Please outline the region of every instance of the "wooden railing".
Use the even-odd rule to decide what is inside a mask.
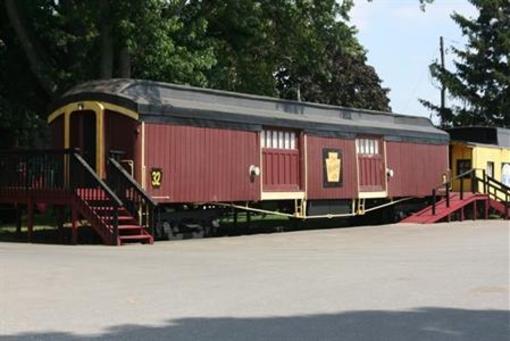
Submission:
[[[105,220],[106,215],[100,216],[96,214],[90,209],[90,213],[96,221],[102,223],[104,228],[111,229],[113,240],[116,244],[118,237],[118,223],[119,209],[124,205],[121,200],[103,180],[99,178],[97,174],[83,158],[76,152],[71,155],[71,161],[69,169],[70,190],[91,205],[97,205],[112,211],[111,213],[112,220]]]
[[[50,149],[46,150],[20,150],[0,151],[0,188],[5,191],[39,189],[48,189],[63,190],[67,189],[67,185],[66,180],[68,177],[66,166],[69,162],[70,158],[74,151],[70,150],[59,150]]]
[[[139,217],[139,224],[154,235],[154,217],[157,204],[141,187],[132,177],[120,164],[115,158],[111,157],[108,160],[107,183],[122,201],[125,208],[135,217]]]
[[[42,190],[54,190],[76,195],[89,204],[100,205],[112,210],[112,221],[107,221],[102,217],[93,214],[89,207],[89,218],[98,224],[102,224],[112,235],[112,239],[116,242],[118,235],[118,211],[123,204],[119,198],[106,184],[80,155],[78,150],[69,149],[61,150],[47,149],[45,150],[22,150],[0,151],[0,190],[4,196],[21,191],[28,192]]]
[[[491,198],[502,201],[505,206],[505,215],[508,216],[510,205],[510,188],[497,180],[487,175],[485,170],[481,168],[482,173],[482,177],[477,176],[477,173],[480,169],[472,169],[461,174],[460,174],[432,190],[432,214],[436,215],[436,200],[438,196],[437,190],[444,187],[445,191],[445,195],[446,207],[450,207],[450,192],[451,186],[454,181],[459,180],[459,195],[461,200],[463,200],[466,190],[472,193],[480,193],[480,184],[483,189],[482,193],[486,194]],[[465,184],[466,180],[470,182],[466,185],[470,187],[466,188]]]

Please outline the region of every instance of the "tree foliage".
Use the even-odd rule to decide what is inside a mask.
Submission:
[[[367,64],[365,51],[356,38],[356,30],[349,22],[349,12],[353,4],[352,0],[143,0],[131,1],[109,0],[5,0],[0,9],[0,116],[0,128],[8,138],[1,139],[0,145],[35,143],[34,133],[44,126],[48,104],[71,86],[86,80],[101,78],[124,77],[148,79],[287,98],[383,110],[389,110],[388,89],[383,88],[375,70]]]
[[[468,39],[467,46],[463,49],[451,47],[457,58],[454,71],[444,70],[437,62],[431,65],[432,76],[440,81],[447,89],[454,104],[444,110],[432,103],[425,101],[421,102],[426,106],[439,114],[443,125],[473,125],[510,126],[510,2],[506,0],[469,0],[478,9],[479,14],[476,18],[470,19],[458,14],[453,14],[452,18],[460,27],[463,33]]]

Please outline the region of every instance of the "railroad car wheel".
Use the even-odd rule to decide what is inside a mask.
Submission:
[[[211,237],[217,235],[219,225],[213,221],[192,221],[187,219],[179,222],[175,221],[169,221],[165,220],[160,223],[156,229],[156,237],[160,240],[178,240]]]

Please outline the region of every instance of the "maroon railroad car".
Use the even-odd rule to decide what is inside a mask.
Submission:
[[[101,177],[106,176],[108,158],[115,153],[130,174],[163,209],[162,220],[173,224],[192,215],[210,221],[220,206],[255,212],[277,214],[304,219],[361,215],[366,212],[393,205],[409,198],[427,197],[448,172],[448,134],[434,127],[428,119],[389,113],[286,100],[147,81],[117,79],[85,83],[70,90],[57,101],[49,118],[55,148],[79,148],[83,156]]]

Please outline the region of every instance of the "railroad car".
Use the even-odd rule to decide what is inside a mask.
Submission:
[[[185,226],[190,229],[213,225],[216,218],[225,208],[306,219],[354,216],[393,205],[409,198],[430,196],[430,189],[442,183],[449,170],[448,133],[437,129],[427,118],[280,99],[141,80],[116,79],[90,82],[74,87],[55,102],[48,120],[51,128],[53,148],[77,148],[101,179],[106,177],[108,157],[115,155],[132,176],[160,207],[159,221],[160,233],[174,234]]]
[[[510,129],[496,127],[492,127],[470,126],[472,127],[459,127],[447,129],[451,137],[450,150],[450,163],[453,174],[457,176],[472,169],[476,170],[480,177],[482,170],[488,176],[500,182],[505,186],[510,187]],[[460,187],[460,180],[456,180],[453,184],[453,189],[458,191]]]

